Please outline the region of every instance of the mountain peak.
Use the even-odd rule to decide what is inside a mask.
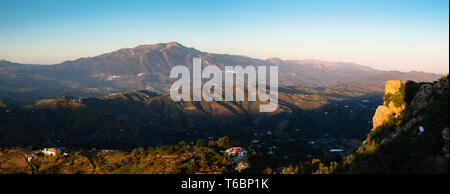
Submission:
[[[171,41],[173,42],[164,43],[152,44],[148,44],[140,45],[136,47],[132,48],[135,49],[156,49],[169,48],[173,48],[173,47],[177,48],[181,48],[186,47],[175,41]]]
[[[283,60],[277,57],[272,57],[265,60],[273,63],[281,63],[282,61]]]
[[[173,41],[171,42],[169,42],[165,44],[169,47],[173,46],[177,46],[184,47],[184,46],[177,42]]]

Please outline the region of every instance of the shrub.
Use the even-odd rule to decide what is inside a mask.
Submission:
[[[401,84],[399,91],[399,92],[393,94],[391,93],[384,95],[383,98],[385,105],[389,105],[391,101],[394,105],[396,107],[401,107],[404,102],[405,98],[405,92],[406,84]]]

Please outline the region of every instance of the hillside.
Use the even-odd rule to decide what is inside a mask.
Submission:
[[[216,140],[211,140],[206,143],[202,140],[188,143],[182,140],[178,144],[144,148],[140,147],[129,151],[104,149],[100,150],[93,148],[89,150],[72,150],[68,149],[62,150],[55,155],[44,155],[40,149],[34,149],[30,146],[25,148],[21,147],[7,148],[6,149],[0,148],[0,174],[107,174],[178,174],[182,173],[189,174],[198,174],[207,173],[214,174],[231,173],[235,172],[233,168],[234,164],[228,160],[220,151],[225,149],[231,145],[228,137],[223,137]]]
[[[67,95],[86,96],[95,96],[108,94],[113,91],[104,89],[92,88],[87,88],[81,84],[76,82],[46,76],[27,71],[19,68],[11,67],[5,67],[0,64],[0,98],[5,97],[12,98],[17,97],[21,98],[25,97],[38,99],[39,98],[49,98],[58,96],[63,94]]]
[[[254,132],[267,131],[272,131],[283,139],[299,136],[295,130],[301,128],[308,134],[318,136],[322,133],[327,133],[336,135],[344,133],[354,138],[362,137],[363,131],[357,132],[358,127],[368,126],[369,115],[379,103],[379,94],[368,92],[364,87],[358,88],[354,87],[351,91],[345,86],[335,88],[316,89],[303,87],[292,87],[280,88],[279,100],[281,104],[276,112],[262,114],[258,112],[259,102],[226,102],[173,102],[168,95],[162,95],[147,91],[132,91],[112,94],[95,98],[77,98],[66,96],[53,99],[44,99],[23,107],[23,102],[15,100],[3,99],[0,109],[0,138],[3,146],[26,145],[45,145],[49,146],[58,144],[81,147],[102,146],[106,147],[115,146],[119,148],[154,145],[160,143],[172,143],[177,142],[183,138],[193,139],[227,135],[249,142],[248,136]]]

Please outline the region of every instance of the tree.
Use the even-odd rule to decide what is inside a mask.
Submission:
[[[209,140],[208,143],[208,147],[209,147],[213,148],[217,146],[217,142],[213,140]]]
[[[295,167],[291,165],[282,169],[281,174],[298,174],[298,170],[299,170],[298,166]]]
[[[194,174],[198,171],[198,167],[194,160],[192,160],[188,162],[184,165],[184,172],[187,174]]]
[[[231,142],[228,136],[226,136],[219,138],[217,141],[217,146],[221,149],[229,149],[227,148],[231,147]]]
[[[274,172],[271,167],[268,166],[268,167],[263,170],[263,174],[274,174]]]
[[[333,161],[333,162],[330,163],[330,166],[327,166],[322,163],[319,164],[319,166],[318,170],[313,173],[314,174],[329,174],[333,173],[333,171],[337,168],[338,164],[338,163]]]
[[[141,158],[145,156],[145,151],[142,147],[138,147],[140,148],[134,149],[132,150],[131,154],[131,158],[133,161],[137,161]]]
[[[196,143],[196,146],[199,147],[204,147],[205,143],[205,141],[201,139],[198,139]]]
[[[187,143],[185,140],[181,140],[181,142],[180,140],[178,144],[183,147],[186,147]]]

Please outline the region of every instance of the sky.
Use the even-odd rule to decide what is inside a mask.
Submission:
[[[312,1],[290,0],[191,0],[154,0],[18,0],[0,0],[0,59],[21,63],[44,64],[54,64],[83,57],[94,56],[124,48],[130,48],[144,44],[152,44],[175,41],[187,46],[206,52],[243,55],[263,59],[278,57],[282,59],[315,59],[331,61],[353,62],[382,70],[419,71],[445,73],[449,71],[449,0],[443,0],[347,0],[318,0]]]

